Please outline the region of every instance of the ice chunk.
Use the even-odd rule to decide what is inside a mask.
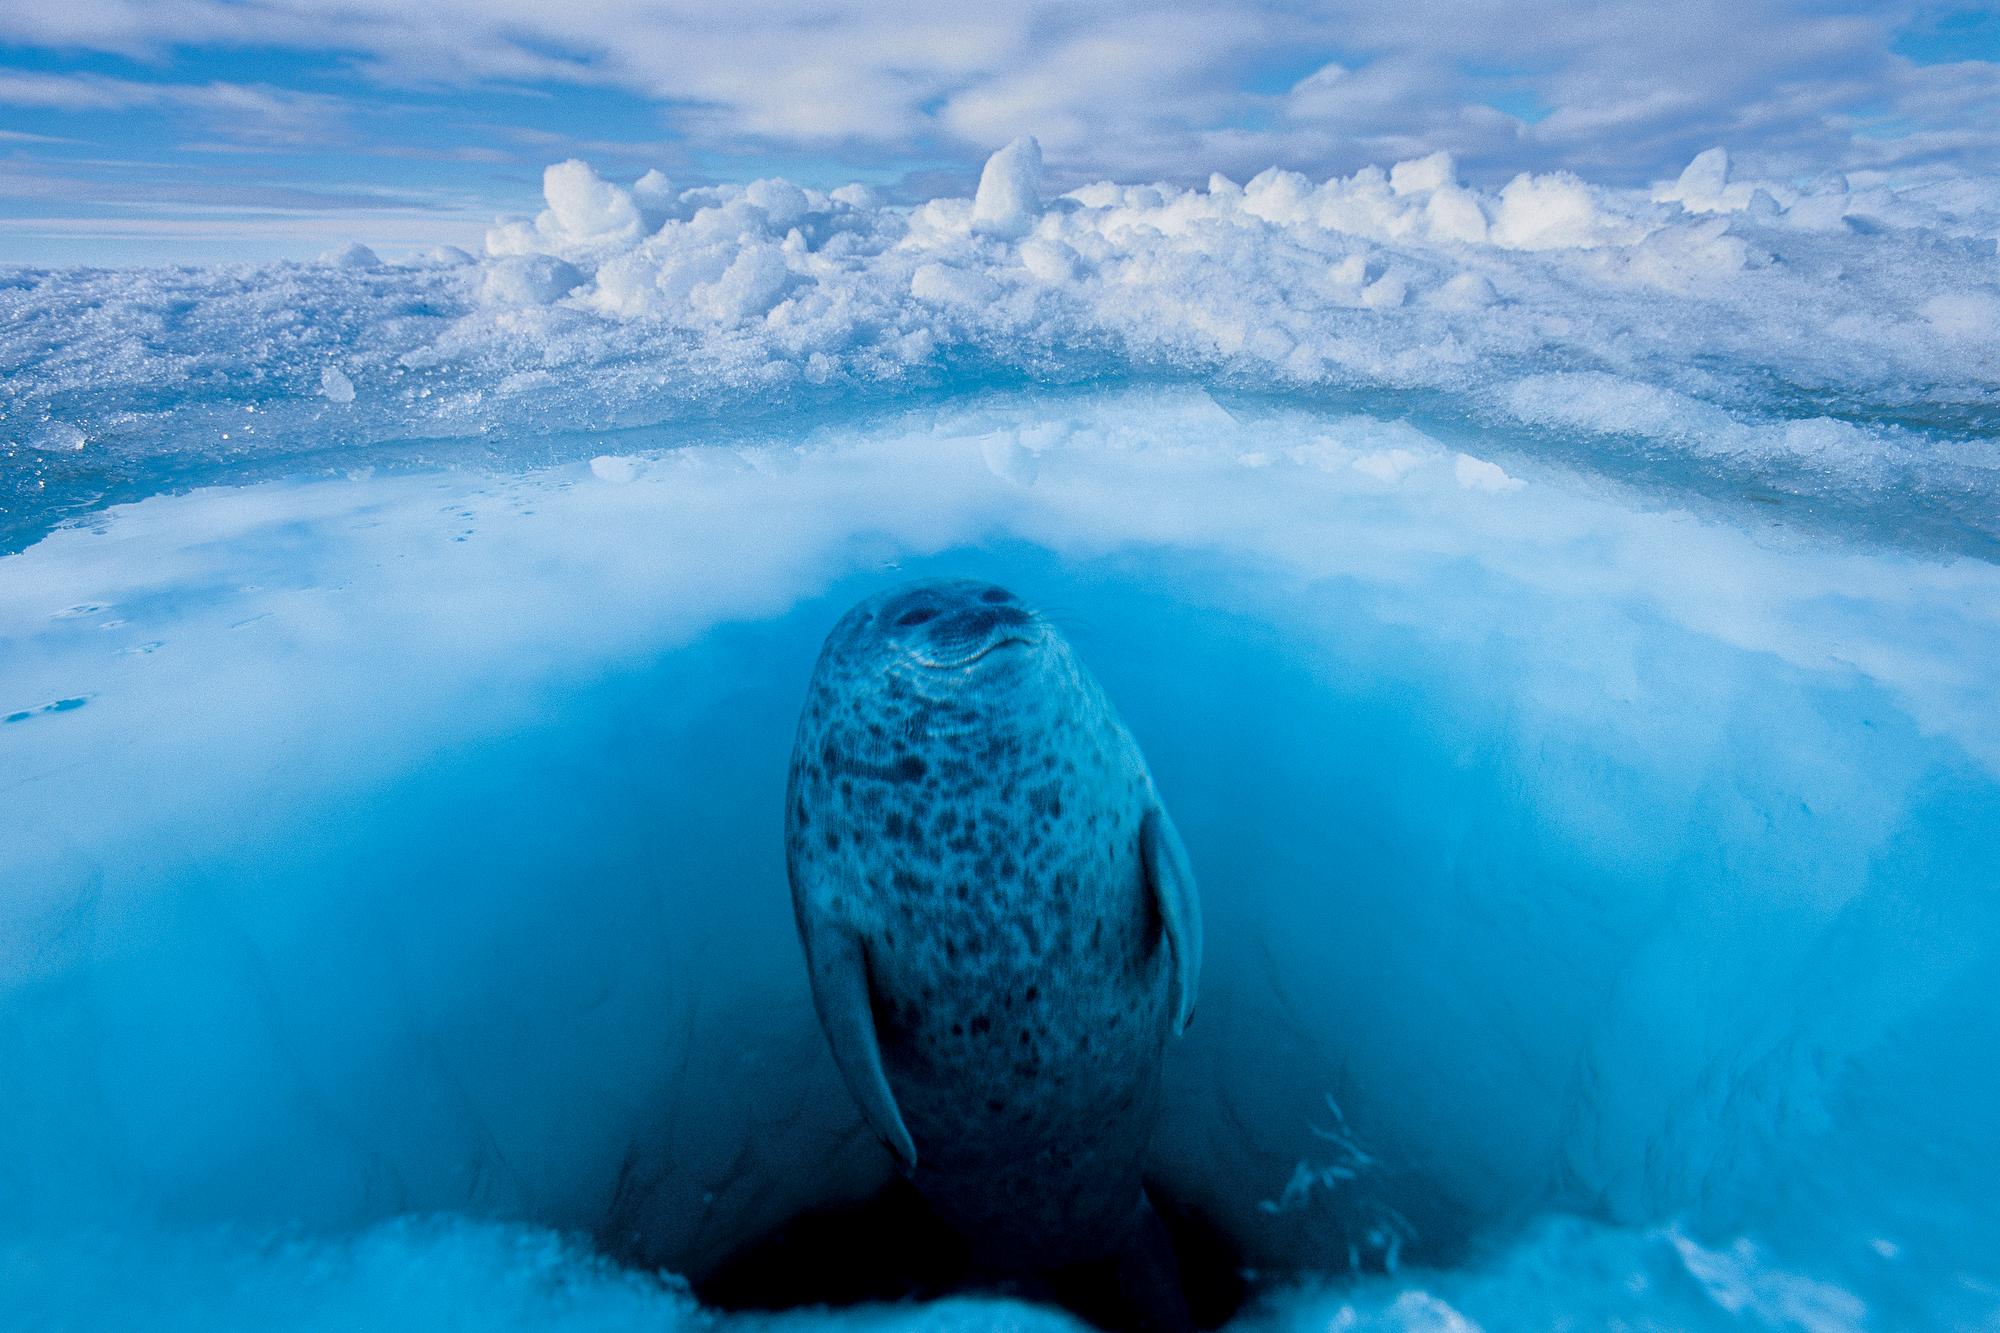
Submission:
[[[1409,449],[1393,448],[1367,452],[1355,457],[1352,462],[1353,470],[1382,482],[1395,483],[1423,464],[1423,455]]]
[[[1504,492],[1522,488],[1527,483],[1511,476],[1500,465],[1459,452],[1454,459],[1454,476],[1460,487],[1468,490],[1488,492]]]
[[[318,257],[318,262],[340,268],[373,268],[380,265],[380,260],[371,248],[357,241],[353,241],[324,252]]]
[[[668,177],[656,169],[650,169],[633,184],[631,197],[640,215],[641,228],[647,232],[655,232],[675,213],[677,198]]]
[[[1079,272],[1080,257],[1070,246],[1058,240],[1029,239],[1021,245],[1020,256],[1023,266],[1040,281],[1051,286],[1058,286],[1075,278]]]
[[[1360,300],[1364,306],[1375,310],[1390,309],[1402,306],[1407,298],[1407,284],[1402,278],[1394,274],[1386,274],[1361,290]]]
[[[992,301],[999,293],[998,285],[981,273],[948,265],[933,263],[920,267],[911,278],[911,293],[920,300],[947,305],[980,306]]]
[[[338,367],[329,365],[322,370],[319,385],[319,394],[330,402],[339,405],[351,404],[356,398],[355,386],[349,376]]]
[[[1390,170],[1389,181],[1392,190],[1398,195],[1428,194],[1456,182],[1456,165],[1451,153],[1440,151],[1421,158],[1399,162]]]
[[[1474,311],[1490,306],[1498,299],[1491,282],[1482,274],[1459,272],[1428,294],[1427,303],[1437,308],[1456,311]]]
[[[1369,267],[1367,253],[1355,252],[1347,255],[1328,272],[1328,280],[1339,288],[1358,289],[1368,280]]]
[[[1712,211],[1719,207],[1729,182],[1730,160],[1726,150],[1718,146],[1699,153],[1682,172],[1674,184],[1655,196],[1663,201],[1679,201],[1691,211]]]
[[[1477,198],[1468,190],[1447,182],[1436,189],[1426,201],[1423,214],[1426,234],[1434,241],[1482,244],[1488,238],[1488,220]]]
[[[988,468],[995,476],[1019,486],[1032,486],[1038,472],[1038,459],[1036,453],[1025,445],[1018,432],[997,432],[982,441],[982,456]]]
[[[1844,186],[1824,193],[1809,193],[1797,199],[1785,210],[1784,219],[1787,225],[1802,230],[1833,232],[1841,229],[1849,204],[1849,199]]]
[[[1605,216],[1587,185],[1570,172],[1558,172],[1546,175],[1519,174],[1502,189],[1490,239],[1496,244],[1518,250],[1595,247],[1618,239],[1635,239],[1634,231]]]
[[[1284,224],[1305,221],[1310,217],[1308,203],[1314,193],[1312,183],[1300,173],[1273,167],[1258,173],[1243,188],[1244,210],[1252,215],[1274,223]]]
[[[658,310],[666,296],[660,284],[664,269],[660,257],[643,250],[612,257],[597,268],[592,288],[584,297],[593,307],[607,315],[619,318],[636,318]],[[682,291],[679,296],[685,301],[688,292]],[[691,279],[686,285],[691,290]]]
[[[796,185],[780,179],[760,179],[749,184],[745,189],[744,197],[747,202],[764,211],[772,228],[780,233],[796,224],[805,216],[808,209],[808,199],[806,193]]]
[[[1938,332],[1954,340],[1990,343],[2000,339],[2000,291],[1973,289],[1939,294],[1926,299],[1921,308],[1922,315]]]
[[[539,253],[544,240],[531,222],[517,219],[499,221],[485,233],[484,246],[487,255],[494,257],[518,256]]]
[[[642,230],[642,220],[634,198],[623,189],[601,178],[586,162],[572,158],[544,169],[544,195],[548,207],[538,226],[555,244],[614,244],[635,239]]]
[[[583,273],[573,265],[546,254],[509,255],[488,265],[481,284],[481,298],[486,304],[515,306],[546,305],[560,299],[586,281]]]
[[[641,473],[640,460],[627,456],[600,455],[591,459],[588,466],[592,474],[599,479],[614,484],[626,484],[636,479]]]
[[[53,453],[80,452],[87,446],[87,436],[83,431],[72,424],[59,420],[50,420],[38,423],[29,429],[25,437],[26,446],[39,451]]]
[[[1018,239],[1027,234],[1042,211],[1042,153],[1037,139],[1024,135],[991,155],[983,168],[974,201],[972,221],[974,230],[1003,239]]]
[[[696,285],[690,294],[691,305],[718,322],[733,323],[769,312],[782,295],[792,278],[783,251],[775,245],[763,243],[749,246],[740,252],[715,281]]]
[[[457,245],[438,245],[427,248],[419,255],[419,262],[441,268],[462,268],[477,262],[472,254]]]
[[[1656,189],[1653,196],[1656,201],[1677,203],[1690,214],[1749,211],[1769,222],[1799,198],[1797,190],[1776,181],[1733,180],[1734,169],[1728,151],[1716,146],[1697,155],[1674,182]],[[1845,194],[1844,182],[1834,180],[1831,193]],[[1817,217],[1811,225],[1823,225]],[[1821,194],[1827,192],[1822,182]]]

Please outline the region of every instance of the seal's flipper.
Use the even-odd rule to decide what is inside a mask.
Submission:
[[[851,930],[800,912],[799,917],[814,1004],[837,1065],[867,1124],[896,1158],[905,1174],[915,1171],[916,1149],[885,1076],[872,1007],[864,942]]]
[[[1145,815],[1141,829],[1141,854],[1149,889],[1153,895],[1173,960],[1171,995],[1174,1033],[1184,1032],[1191,1020],[1197,995],[1202,953],[1202,927],[1197,890],[1186,852],[1172,821],[1163,808],[1155,804]]]

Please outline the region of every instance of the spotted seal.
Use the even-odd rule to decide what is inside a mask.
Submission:
[[[797,733],[786,798],[786,844],[793,901],[816,1009],[842,1076],[869,1124],[937,1214],[962,1235],[985,1267],[1044,1272],[1129,1251],[1164,1239],[1143,1193],[1140,1171],[1158,1105],[1164,1047],[1187,1026],[1195,1003],[1203,942],[1196,887],[1182,844],[1134,740],[1060,634],[1007,590],[975,581],[933,579],[866,598],[833,627],[817,663]]]

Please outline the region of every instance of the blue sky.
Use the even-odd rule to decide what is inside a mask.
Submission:
[[[1204,180],[1215,169],[1241,178],[1272,164],[1324,175],[1448,148],[1473,180],[1566,166],[1593,180],[1633,184],[1672,176],[1699,149],[1722,143],[1748,168],[1765,173],[2000,171],[2000,5],[1804,1],[1349,0],[1339,4],[1234,3],[1161,6],[1045,0],[828,2],[824,0],[569,0],[14,0],[0,9],[0,262],[185,262],[308,255],[350,238],[392,250],[443,241],[472,245],[496,214],[534,210],[543,165],[578,155],[616,179],[657,167],[686,185],[775,174],[822,186],[858,179],[907,198],[968,189],[986,152],[1022,132],[1039,136],[1056,179]]]

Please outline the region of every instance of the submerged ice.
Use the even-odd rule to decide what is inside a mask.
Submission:
[[[1994,969],[2000,962],[2000,714],[2000,568],[1695,513],[1524,453],[1491,454],[1408,422],[1170,386],[969,398],[754,442],[671,449],[600,435],[546,466],[411,470],[198,490],[103,510],[0,561],[0,1069],[0,1304],[55,1323],[270,1324],[305,1308],[390,1324],[452,1301],[468,1325],[614,1327],[710,1318],[661,1270],[695,1279],[801,1208],[863,1198],[889,1178],[823,1051],[792,932],[778,837],[785,759],[811,659],[832,617],[863,592],[928,572],[993,578],[1050,611],[1119,705],[1174,810],[1202,881],[1210,948],[1200,1016],[1173,1060],[1153,1176],[1224,1231],[1271,1293],[1247,1324],[1385,1327],[1969,1326],[1999,1314]],[[628,256],[652,203],[582,190],[549,223]],[[868,1315],[925,1327],[1061,1322],[1017,1305],[965,1302]],[[1025,154],[999,172],[994,217],[1032,200]]]

